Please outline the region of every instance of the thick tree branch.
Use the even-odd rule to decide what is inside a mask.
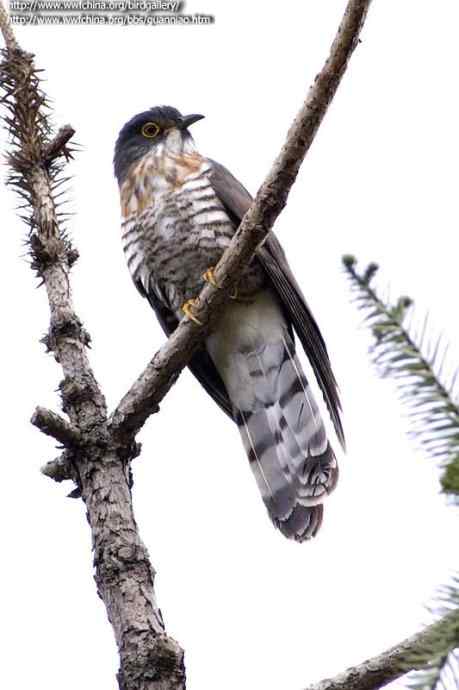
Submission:
[[[348,669],[334,678],[323,680],[316,684],[309,686],[305,690],[376,690],[411,671],[423,669],[434,655],[440,650],[451,650],[459,645],[459,610],[454,610],[435,623],[378,656],[368,660],[359,665]]]
[[[288,195],[302,163],[337,89],[352,54],[358,42],[371,0],[349,0],[328,58],[321,72],[317,75],[304,103],[289,131],[284,145],[272,168],[258,192],[254,202],[246,214],[230,245],[221,258],[215,270],[216,281],[224,289],[217,289],[208,283],[200,294],[195,313],[204,326],[200,327],[185,317],[168,341],[157,353],[119,404],[111,418],[112,429],[119,436],[128,435],[138,430],[150,415],[158,410],[158,406],[207,334],[212,321],[217,317],[242,271],[252,257],[257,247],[266,237],[286,203]]]
[[[70,458],[67,453],[63,453],[62,456],[54,460],[50,461],[40,468],[41,473],[59,483],[68,480],[75,480],[75,472]]]
[[[31,423],[38,428],[44,433],[54,438],[65,447],[77,446],[81,440],[81,435],[77,429],[67,422],[64,418],[50,410],[42,407],[37,407],[31,419]]]
[[[35,420],[40,427],[52,430],[54,436],[72,437],[74,429],[82,437],[78,451],[72,451],[71,465],[67,457],[44,470],[55,478],[69,474],[76,477],[86,508],[92,535],[96,584],[113,628],[120,655],[119,685],[122,690],[182,690],[185,686],[183,652],[177,643],[166,635],[154,592],[154,573],[145,547],[141,542],[133,513],[129,461],[136,455],[138,446],[131,440],[124,444],[115,443],[108,431],[105,399],[92,371],[87,355],[88,336],[74,310],[70,286],[70,269],[77,256],[59,225],[54,193],[59,181],[59,168],[54,159],[65,146],[70,129],[49,140],[50,127],[42,107],[47,100],[41,91],[32,55],[22,50],[15,39],[7,14],[0,2],[0,25],[7,47],[0,69],[0,82],[5,92],[3,103],[10,113],[6,118],[14,144],[9,160],[13,172],[10,181],[30,209],[30,247],[33,267],[45,285],[49,302],[51,321],[46,344],[62,367],[64,378],[60,386],[64,409],[70,420],[69,426],[46,413],[37,415]]]

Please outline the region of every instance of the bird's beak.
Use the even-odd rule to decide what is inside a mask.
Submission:
[[[179,128],[183,130],[186,129],[193,124],[198,121],[204,118],[206,116],[199,114],[191,114],[193,115],[184,116],[181,123]]]

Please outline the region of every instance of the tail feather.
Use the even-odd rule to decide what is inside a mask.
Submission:
[[[316,535],[322,521],[324,500],[336,484],[338,476],[337,462],[327,439],[323,422],[309,385],[296,356],[293,337],[277,300],[269,290],[260,290],[250,302],[228,304],[218,328],[207,338],[206,347],[225,385],[251,466],[265,504],[273,522],[286,537],[302,541]]]
[[[236,417],[249,460],[266,506],[273,522],[285,536],[301,541],[316,535],[323,518],[323,501],[336,485],[338,477],[338,469],[335,457],[326,436],[325,428],[309,385],[294,351],[293,341],[285,333],[279,342],[266,344],[255,352],[243,353],[245,369],[254,392],[250,409],[238,409]]]
[[[294,537],[297,541],[303,541],[316,535],[322,523],[323,517],[323,503],[316,506],[307,508],[303,506],[298,505],[293,509],[289,517],[282,521],[275,518],[274,523],[278,528],[286,537],[290,538]]]

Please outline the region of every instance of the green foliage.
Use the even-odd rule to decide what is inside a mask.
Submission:
[[[447,346],[443,345],[441,336],[429,342],[427,335],[428,318],[417,335],[406,324],[414,301],[405,295],[392,304],[385,302],[371,285],[379,266],[371,263],[361,274],[357,270],[355,257],[346,256],[342,259],[345,271],[350,280],[355,302],[365,313],[364,321],[370,328],[374,339],[370,349],[370,355],[380,376],[395,379],[401,399],[407,410],[412,423],[411,436],[415,438],[427,454],[435,460],[442,471],[441,480],[442,490],[455,502],[459,504],[459,407],[454,397],[454,389],[459,370],[448,379],[445,373]]]
[[[343,256],[344,270],[349,279],[355,302],[365,315],[364,321],[374,337],[369,353],[379,375],[389,377],[395,381],[400,394],[400,398],[407,411],[412,424],[410,433],[428,455],[435,460],[441,470],[441,489],[455,504],[459,504],[459,407],[454,394],[455,385],[459,370],[449,377],[445,372],[447,348],[440,336],[432,340],[428,336],[428,317],[418,333],[407,322],[412,313],[413,300],[405,296],[401,297],[393,304],[381,297],[371,284],[378,270],[378,264],[372,263],[362,272],[358,271],[355,256]],[[419,668],[426,664],[423,670],[409,674],[406,687],[412,690],[451,690],[459,687],[459,632],[457,625],[440,638],[432,641],[428,649],[423,649],[421,658],[407,660],[407,667]],[[438,589],[432,603],[428,608],[434,619],[441,618],[449,612],[459,607],[459,573],[450,579],[449,583]]]
[[[459,638],[459,631],[457,624],[440,639],[434,641],[430,650],[425,650],[428,663],[424,669],[410,674],[406,686],[410,690],[448,690],[459,687],[459,650],[457,646]],[[434,618],[440,618],[455,609],[459,608],[459,573],[452,576],[449,583],[437,589],[433,604],[428,608]],[[412,660],[416,666],[416,660]]]

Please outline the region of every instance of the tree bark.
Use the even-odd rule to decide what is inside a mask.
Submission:
[[[183,690],[185,686],[183,651],[173,639],[167,636],[154,593],[154,571],[149,561],[147,550],[140,540],[133,512],[129,463],[140,450],[132,437],[124,443],[118,443],[108,429],[106,402],[86,355],[90,339],[74,309],[70,285],[70,270],[78,255],[60,227],[55,192],[60,183],[57,159],[65,154],[70,131],[68,127],[49,141],[46,117],[41,111],[45,98],[40,89],[32,55],[20,49],[13,36],[11,26],[5,22],[6,13],[0,5],[0,20],[7,48],[1,68],[2,85],[5,91],[4,103],[9,111],[8,125],[17,143],[9,157],[12,173],[10,180],[31,210],[29,218],[32,266],[46,287],[50,310],[50,327],[44,342],[62,368],[64,377],[60,384],[63,409],[70,421],[39,407],[31,420],[43,431],[52,436],[65,447],[63,466],[77,483],[78,491],[84,501],[91,530],[97,590],[104,603],[113,628],[120,656],[119,687],[123,690]]]

